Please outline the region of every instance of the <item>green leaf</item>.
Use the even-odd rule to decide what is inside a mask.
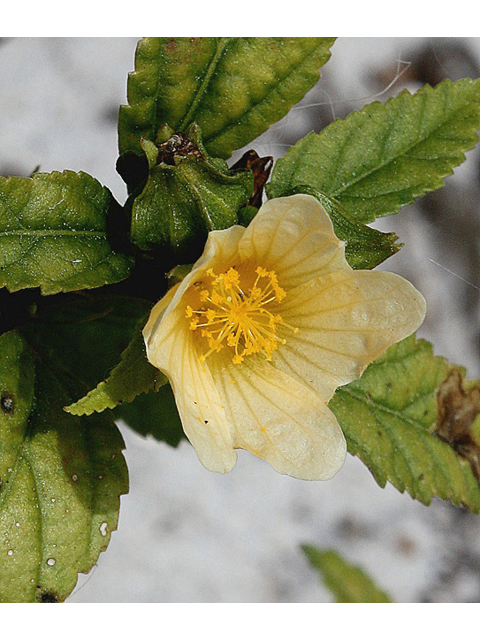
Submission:
[[[415,198],[443,186],[443,181],[465,158],[464,153],[475,145],[480,124],[480,80],[463,79],[456,82],[445,80],[434,88],[427,85],[412,96],[407,90],[383,104],[376,102],[368,105],[359,112],[352,113],[344,121],[336,120],[319,134],[311,133],[297,143],[276,163],[267,192],[270,197],[278,197],[299,185],[309,186],[338,200],[363,223],[385,215],[397,213],[402,206],[412,202]]]
[[[71,390],[72,401],[94,388],[119,364],[122,354],[131,342],[140,321],[150,311],[152,303],[146,300],[123,296],[108,295],[92,292],[88,295],[71,294],[69,299],[44,298],[30,321],[21,326],[22,333],[36,352],[49,361]]]
[[[113,202],[110,192],[88,174],[65,171],[63,173],[35,174],[30,178],[13,177],[0,179],[0,287],[5,287],[12,292],[23,288],[40,287],[43,295],[98,287],[125,279],[129,275],[133,259],[113,251],[107,237],[107,213]]]
[[[367,368],[360,379],[338,389],[329,404],[338,419],[346,438],[349,452],[359,457],[369,468],[378,484],[383,488],[388,480],[401,492],[406,491],[414,498],[427,505],[434,496],[449,500],[457,505],[464,505],[476,513],[480,511],[480,489],[469,463],[435,435],[437,417],[436,392],[438,387],[453,367],[443,358],[434,356],[432,344],[412,336],[391,347]]]
[[[169,384],[165,384],[156,391],[152,390],[145,394],[139,395],[131,402],[119,405],[113,411],[116,418],[122,420],[131,428],[143,436],[152,436],[157,440],[166,442],[175,448],[185,436],[173,393]]]
[[[316,83],[319,77],[318,69],[329,60],[333,38],[143,38],[138,44],[135,59],[135,71],[128,76],[128,105],[121,107],[119,117],[119,154],[130,152],[141,155],[140,139],[155,141],[159,129],[165,122],[176,131],[184,132],[194,122],[198,123],[204,133],[205,146],[211,155],[227,159],[234,150],[242,147],[262,133],[273,123],[282,118]]]
[[[36,357],[18,332],[12,331],[0,336],[0,382],[2,393],[0,412],[0,527],[2,544],[0,550],[0,602],[49,602],[62,601],[70,594],[76,583],[78,573],[89,571],[108,544],[111,533],[117,525],[120,496],[128,490],[128,476],[122,453],[123,441],[113,422],[99,415],[94,420],[69,416],[61,408],[71,400],[62,383],[47,364]]]
[[[349,563],[333,550],[322,550],[310,545],[302,545],[302,549],[312,565],[322,577],[326,585],[333,594],[337,603],[391,603],[390,597],[376,586],[370,577],[360,568]]]
[[[351,267],[355,269],[372,269],[382,262],[396,253],[404,245],[396,244],[398,237],[393,233],[384,233],[360,223],[337,201],[309,187],[298,186],[286,195],[305,193],[317,198],[327,212],[333,224],[335,233],[340,240],[345,241],[345,256]]]
[[[47,362],[68,389],[72,402],[82,394],[86,394],[104,380],[107,373],[118,366],[122,357],[137,335],[139,323],[150,312],[151,302],[140,299],[121,296],[92,294],[87,297],[72,294],[72,299],[67,302],[55,302],[53,298],[42,298],[43,303],[31,321],[21,327],[21,331],[35,351]],[[131,401],[119,405],[112,411],[115,419],[122,419],[133,429],[142,435],[151,435],[174,446],[184,437],[182,425],[176,408],[174,397],[169,384],[165,384],[156,391],[152,390],[138,395]],[[160,378],[154,388],[161,383]],[[60,405],[66,406],[69,402]]]
[[[154,387],[158,388],[167,382],[166,377],[158,370],[149,363],[146,357],[145,346],[141,330],[146,322],[146,318],[135,333],[130,343],[122,355],[119,365],[113,369],[109,377],[86,395],[76,402],[65,408],[67,412],[73,415],[90,415],[94,412],[101,412],[107,409],[111,409],[125,402],[131,402],[137,395],[147,392]]]
[[[215,229],[224,229],[238,223],[238,211],[246,204],[253,191],[254,183],[253,174],[250,170],[230,171],[224,162],[210,159],[203,149],[198,128],[194,126],[189,129],[188,138],[176,135],[157,148],[153,143],[144,144],[150,163],[149,177],[141,193],[133,200],[132,213],[131,241],[143,250],[163,255],[167,267],[196,260],[203,249],[208,233]]]

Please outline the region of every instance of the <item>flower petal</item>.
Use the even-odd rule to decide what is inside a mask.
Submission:
[[[201,363],[184,315],[186,311],[180,306],[165,314],[159,327],[154,316],[155,308],[144,332],[148,360],[166,375],[171,383],[184,431],[202,463],[207,469],[223,473],[230,471],[234,466],[237,458],[233,445],[233,440],[222,401],[209,372]],[[157,326],[154,332],[149,332],[149,327]]]
[[[283,319],[298,329],[296,334],[284,332],[286,343],[273,353],[274,364],[288,374],[306,384],[319,393],[324,401],[328,401],[336,388],[360,377],[364,369],[388,347],[413,333],[421,324],[425,315],[425,301],[420,293],[407,281],[396,274],[380,271],[345,271],[318,278],[289,292],[287,298],[277,307]]]
[[[187,289],[195,282],[203,277],[209,268],[213,268],[216,272],[220,273],[228,269],[239,260],[238,247],[240,241],[245,232],[245,228],[237,225],[224,230],[217,230],[209,233],[204,249],[203,253],[193,266],[189,274],[185,277],[181,283],[177,293],[172,302],[171,309],[175,308],[180,301]]]
[[[144,339],[149,340],[152,335],[157,331],[168,307],[181,283],[178,283],[170,289],[160,301],[156,303],[151,312],[148,320],[143,330]]]
[[[351,269],[344,257],[344,244],[335,236],[331,220],[320,203],[312,196],[299,194],[294,196],[273,199],[263,204],[257,215],[247,228],[239,244],[239,252],[242,259],[255,261],[266,268],[276,270],[281,288],[291,288],[318,276],[333,272]]]
[[[235,226],[228,229],[210,232],[203,253],[187,276],[170,290],[155,306],[143,331],[148,360],[168,377],[172,387],[185,434],[195,449],[200,460],[207,469],[224,473],[232,469],[236,462],[237,457],[233,447],[233,441],[220,398],[209,372],[200,362],[199,355],[185,316],[185,306],[183,298],[188,288],[202,277],[211,266],[221,270],[230,266],[238,256],[237,249],[239,240],[244,232],[244,227]]]
[[[333,414],[317,395],[308,388],[275,368],[260,356],[252,356],[239,365],[234,365],[217,356],[209,363],[215,383],[221,395],[227,411],[227,416],[233,427],[235,447],[245,449],[269,463],[277,471],[300,479],[311,480],[328,480],[343,466],[346,454],[346,443],[342,432]]]

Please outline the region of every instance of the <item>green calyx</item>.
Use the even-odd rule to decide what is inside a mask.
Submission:
[[[155,143],[142,139],[142,145],[148,164],[148,176],[139,194],[131,202],[131,241],[141,250],[161,257],[167,266],[194,261],[200,254],[209,232],[218,229],[224,229],[239,223],[239,211],[247,205],[254,190],[254,174],[250,168],[231,170],[223,160],[210,157],[203,146],[199,127],[193,123],[185,134],[175,132],[165,140],[165,135],[172,132],[165,125],[160,128]]]

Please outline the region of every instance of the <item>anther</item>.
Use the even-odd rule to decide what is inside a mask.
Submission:
[[[262,352],[267,360],[271,360],[271,355],[278,345],[287,343],[285,339],[276,336],[276,325],[282,325],[295,333],[299,330],[284,322],[279,314],[275,314],[266,307],[281,300],[287,295],[279,285],[276,273],[259,266],[255,270],[256,278],[248,291],[241,287],[239,271],[232,267],[217,275],[210,267],[206,275],[213,280],[210,285],[205,285],[200,292],[201,306],[195,310],[188,304],[185,309],[186,317],[192,318],[189,326],[192,331],[200,329],[200,335],[207,340],[209,349],[200,358],[202,364],[213,351],[218,352],[226,345],[235,351],[232,358],[233,364],[241,364],[245,356]]]

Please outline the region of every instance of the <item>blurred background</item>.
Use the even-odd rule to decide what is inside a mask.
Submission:
[[[429,508],[388,486],[381,490],[361,461],[350,456],[341,472],[328,483],[304,482],[276,474],[267,464],[240,450],[236,468],[224,477],[205,470],[186,440],[176,449],[137,434],[121,423],[131,481],[130,494],[122,497],[119,528],[89,576],[81,576],[70,602],[330,602],[332,597],[308,563],[299,546],[303,543],[334,549],[366,570],[396,602],[480,602],[480,517],[436,499]],[[127,73],[133,70],[136,38],[1,38],[0,43],[0,175],[29,175],[39,164],[41,172],[68,169],[90,173],[111,190],[119,202],[125,202],[126,188],[116,171],[118,106],[126,103]],[[379,229],[396,232],[405,247],[382,266],[411,280],[427,299],[427,319],[417,334],[435,343],[435,353],[467,367],[470,379],[480,377],[479,300],[480,154],[475,148],[443,188],[375,224]],[[375,100],[385,101],[405,88],[414,91],[426,83],[435,84],[445,78],[480,77],[480,38],[338,38],[318,85],[283,119],[251,145],[260,155],[279,157],[301,137]]]

